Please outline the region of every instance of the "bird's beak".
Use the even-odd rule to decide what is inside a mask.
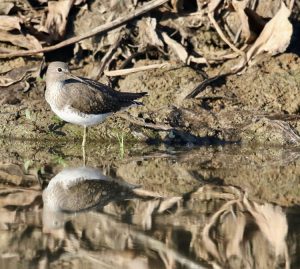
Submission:
[[[63,72],[65,76],[73,79],[78,80],[79,78],[68,71],[63,71]]]
[[[85,83],[85,81],[81,78],[75,75],[74,75],[68,71],[63,71],[64,75],[65,73],[66,78],[73,79],[77,81],[79,81],[83,83]]]

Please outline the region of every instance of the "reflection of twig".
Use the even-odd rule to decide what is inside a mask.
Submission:
[[[194,269],[206,269],[207,267],[201,265],[191,260],[178,252],[177,251],[167,247],[165,244],[160,241],[156,239],[154,239],[138,231],[131,229],[130,232],[130,237],[135,241],[140,242],[143,246],[147,247],[153,251],[155,251],[161,254],[167,255],[170,258],[172,258],[179,263],[187,268]],[[83,257],[94,262],[101,263],[105,264],[105,263],[101,257],[97,256],[97,251],[91,251],[80,248],[76,253],[76,255]],[[110,220],[113,221],[115,220]]]
[[[149,249],[152,253],[156,253],[161,257],[162,254],[182,265],[182,267],[189,269],[205,269],[209,267],[203,265],[198,261],[196,262],[185,256],[178,251],[169,247],[165,243],[146,234],[142,231],[140,231],[134,226],[123,223],[111,216],[105,213],[98,213],[94,215],[99,224],[104,223],[109,224],[102,232],[108,231],[107,236],[114,234],[113,238],[117,238],[121,235],[124,240],[131,241],[133,245],[139,246],[139,249],[143,250],[147,253]],[[94,263],[100,264],[105,268],[110,268],[121,267],[122,257],[122,252],[125,253],[131,250],[135,251],[128,244],[119,244],[117,249],[112,248],[112,255],[109,254],[109,248],[104,247],[100,249],[96,249],[84,244],[84,239],[79,237],[69,236],[65,240],[65,246],[64,250],[68,252],[67,256],[71,257],[76,256],[90,261]],[[115,256],[115,260],[111,258]],[[116,258],[117,257],[121,258],[121,260]],[[136,259],[139,256],[135,256]],[[63,252],[62,256],[65,255]]]
[[[144,245],[148,245],[151,249],[160,253],[164,253],[178,262],[188,268],[195,268],[202,269],[207,268],[189,259],[178,252],[177,251],[167,247],[165,244],[158,240],[152,238],[142,233],[138,232],[135,232],[131,234],[134,239],[141,241]]]
[[[133,19],[151,10],[160,6],[169,1],[170,0],[154,0],[133,11],[127,15],[110,22],[103,25],[98,26],[94,28],[89,32],[82,35],[72,37],[59,43],[55,45],[40,49],[34,50],[23,51],[19,51],[8,53],[0,54],[0,58],[4,58],[20,56],[27,56],[36,54],[44,52],[48,52],[73,44],[98,34],[106,32],[123,24],[128,21]]]

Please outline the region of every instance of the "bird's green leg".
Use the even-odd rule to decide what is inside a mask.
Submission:
[[[86,140],[87,132],[87,128],[88,127],[84,126],[83,140],[82,143],[82,149],[83,161],[85,167],[86,164],[86,159],[85,148]]]

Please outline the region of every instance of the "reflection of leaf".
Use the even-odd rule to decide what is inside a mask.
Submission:
[[[0,17],[0,30],[8,31],[16,29],[21,30],[20,23],[22,23],[22,19],[16,16],[9,16],[3,15],[1,16]]]
[[[269,204],[260,205],[256,203],[250,204],[248,199],[244,199],[244,203],[249,211],[253,216],[258,226],[266,238],[268,239],[275,251],[276,256],[283,255],[285,251],[286,247],[285,237],[286,237],[288,230],[287,220],[285,214],[282,210],[281,207]]]
[[[223,268],[222,265],[230,263],[234,257],[236,264],[240,264],[239,268],[248,268],[246,264],[257,264],[256,268],[277,268],[277,265],[282,262],[281,257],[284,257],[287,266],[290,258],[286,255],[287,251],[286,237],[288,229],[286,216],[281,207],[272,205],[268,203],[260,204],[249,200],[239,189],[234,189],[239,192],[240,199],[236,199],[229,201],[224,204],[215,212],[210,216],[203,229],[201,235],[201,241],[204,246],[201,254],[206,260],[208,256],[213,257],[212,264],[217,265],[217,268]],[[220,191],[230,191],[234,190],[224,186]],[[253,251],[249,252],[247,246],[252,245]],[[272,264],[275,266],[265,266]],[[238,268],[229,266],[228,268]],[[256,228],[253,230],[254,224]]]

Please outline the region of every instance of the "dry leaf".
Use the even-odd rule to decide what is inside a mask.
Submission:
[[[16,35],[4,31],[0,31],[0,40],[5,42],[9,42],[13,44],[14,45],[21,47],[26,48],[30,50],[41,49],[42,47],[37,39],[33,36],[28,34],[26,35],[20,35],[22,34]]]
[[[87,2],[85,1],[87,0],[75,0],[74,5],[79,5]]]
[[[183,1],[185,0],[171,0],[171,6],[172,6],[174,11],[176,12],[184,10],[183,9]]]
[[[290,10],[289,10],[282,1],[281,7],[274,17],[266,24],[263,30],[255,42],[246,54],[246,59],[243,59],[238,65],[233,68],[234,70],[238,70],[248,62],[262,52],[266,52],[272,55],[276,55],[276,54],[284,52],[288,46],[292,35],[293,29],[292,25],[288,19],[290,14]]]
[[[0,87],[7,87],[11,85],[19,82],[25,78],[28,72],[34,71],[34,69],[29,69],[17,77],[12,78],[12,77],[8,75],[2,76],[0,76]],[[1,177],[1,171],[0,173],[0,179]]]
[[[48,4],[48,13],[47,18],[45,24],[47,31],[51,36],[54,40],[59,40],[64,36],[66,28],[67,20],[68,15],[71,8],[73,6],[74,0],[62,0],[57,2],[53,1],[49,1]]]
[[[183,61],[185,64],[188,58],[188,54],[183,46],[179,43],[178,42],[171,38],[164,32],[165,33],[162,33],[163,38],[165,42],[170,48],[180,59],[182,61]]]
[[[16,16],[11,16],[1,15],[0,18],[0,30],[9,31],[16,29],[21,30],[20,22],[21,23],[23,22],[22,19]]]
[[[14,3],[10,2],[0,2],[0,15],[8,15],[11,10],[14,6]]]
[[[238,15],[241,22],[242,35],[244,38],[246,43],[251,43],[256,39],[256,35],[250,29],[248,16],[246,15],[245,11],[248,1],[248,0],[241,1],[233,0],[232,3],[232,4]]]
[[[261,34],[256,41],[250,50],[247,54],[248,60],[253,55],[258,54],[263,51],[265,51],[273,55],[284,52],[289,45],[293,30],[292,25],[288,19],[290,14],[290,10],[286,7],[283,1],[281,7],[277,13],[266,25]]]
[[[288,230],[288,226],[286,216],[284,212],[282,211],[281,207],[272,205],[267,203],[260,205],[254,202],[252,206],[245,197],[243,201],[247,209],[252,215],[255,219],[256,223],[266,238],[268,239],[275,251],[276,256],[283,255],[287,247],[285,241],[287,234]]]
[[[11,78],[4,76],[0,76],[0,87],[7,87],[17,82],[18,81],[16,81]]]
[[[248,18],[248,20],[252,33],[253,31],[256,35],[256,36],[260,35],[260,34],[268,21],[271,19],[269,18],[267,19],[262,17],[253,10],[247,7],[244,10]]]
[[[143,20],[138,21],[139,33],[139,35],[141,47],[147,47],[147,45],[157,46],[159,47],[163,47],[163,43],[159,38],[156,32],[156,28],[157,22],[155,18],[152,18],[148,17],[146,18],[141,19]]]
[[[182,202],[182,197],[178,197],[174,196],[176,197],[165,198],[164,201],[163,199],[159,207],[158,212],[158,213],[162,213],[171,208],[175,205],[179,203],[181,200]]]
[[[208,9],[209,12],[213,12],[221,2],[223,0],[213,0],[209,2]]]

